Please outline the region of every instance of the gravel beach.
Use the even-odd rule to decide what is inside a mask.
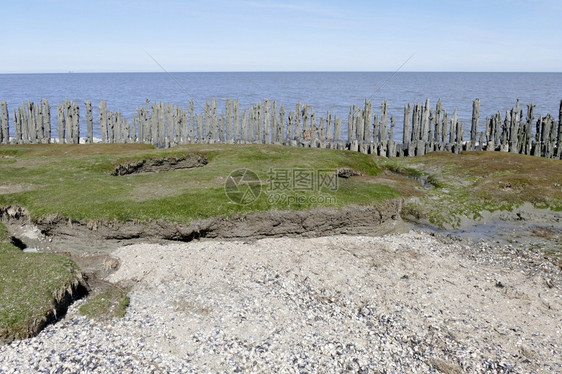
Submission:
[[[131,288],[131,304],[124,319],[107,322],[94,322],[78,315],[77,309],[85,300],[74,303],[63,320],[48,327],[35,338],[0,346],[0,373],[157,373],[161,372],[186,373],[244,372],[253,373],[401,373],[524,372],[549,373],[562,372],[562,323],[561,270],[538,253],[505,245],[476,244],[454,237],[417,231],[380,237],[347,236],[263,239],[249,242],[231,241],[202,241],[168,244],[136,244],[120,248],[111,254],[120,261],[120,267],[106,280]]]

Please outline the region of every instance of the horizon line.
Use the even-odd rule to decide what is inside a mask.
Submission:
[[[408,70],[396,72],[389,70],[223,70],[202,70],[198,71],[169,71],[169,73],[536,73],[555,74],[562,73],[562,71],[475,71],[467,70],[463,71],[459,70],[443,70],[439,71],[427,70]],[[164,72],[155,70],[153,71],[78,71],[56,72],[0,72],[0,75],[28,75],[51,74],[141,74],[164,73]]]

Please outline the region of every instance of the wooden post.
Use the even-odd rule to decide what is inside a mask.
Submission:
[[[365,137],[364,135],[365,127],[365,112],[359,109],[359,113],[356,117],[356,127],[355,125],[356,133],[356,138],[360,143],[360,144],[364,141]]]
[[[557,151],[556,155],[558,159],[562,159],[562,100],[560,101],[559,112],[558,128],[557,143]]]
[[[410,143],[411,139],[411,134],[410,130],[411,126],[411,112],[412,108],[410,103],[409,103],[404,107],[403,130],[403,142],[402,140],[403,145],[402,149],[405,150],[409,150]],[[408,155],[412,156],[412,154],[408,152]]]
[[[449,146],[447,146],[451,143],[450,140],[450,127],[451,125],[449,120],[447,111],[443,108],[443,121],[442,119],[443,124],[442,145],[441,150],[446,150],[450,151]]]
[[[203,114],[200,114],[196,116],[197,126],[198,132],[198,136],[197,140],[199,144],[203,144],[205,138],[203,132],[203,127],[204,119]]]
[[[282,140],[282,132],[279,119],[279,115],[276,101],[274,100],[272,104],[272,120],[271,124],[272,128],[272,142],[275,144],[281,144]]]
[[[301,125],[302,117],[302,113],[300,103],[297,103],[296,106],[295,110],[294,125],[294,139],[297,140],[301,138],[302,132]]]
[[[531,104],[527,104],[527,114],[525,126],[525,131],[522,150],[523,154],[530,155],[532,147],[532,126],[534,118],[534,111],[535,105]]]
[[[194,105],[193,100],[190,100],[189,105],[188,113],[186,114],[186,118],[187,134],[186,132],[187,139],[187,143],[191,144],[195,142],[196,125],[194,119]]]
[[[29,132],[29,139],[31,144],[35,144],[41,141],[43,129],[42,128],[42,121],[39,121],[40,113],[38,113],[38,107],[40,111],[40,107],[36,106],[34,102],[28,102],[28,114],[30,131]]]
[[[364,117],[364,127],[362,140],[370,143],[372,140],[372,117],[371,119],[372,113],[372,103],[369,99],[365,99],[365,103],[363,115]]]
[[[1,116],[0,119],[0,133],[2,134],[2,138],[0,139],[0,143],[5,144],[9,144],[10,140],[9,127],[9,114],[8,107],[6,101],[2,100],[0,103]]]
[[[341,140],[341,120],[340,118],[336,118],[334,121],[334,139],[332,139],[336,142],[340,142]]]
[[[459,133],[459,125],[458,121],[457,110],[455,109],[453,113],[453,115],[451,125],[451,146],[453,153],[459,153],[458,147],[459,141],[458,137]]]
[[[60,144],[64,144],[66,127],[65,121],[64,110],[64,104],[59,104],[57,107],[57,127],[58,143]]]
[[[146,128],[144,120],[144,112],[143,108],[137,108],[137,121],[138,125],[137,134],[137,142],[140,143],[146,142],[145,141],[146,132]]]
[[[381,121],[379,129],[379,139],[380,143],[378,145],[378,154],[381,156],[386,156],[387,150],[387,143],[388,137],[387,139],[388,125],[388,104],[385,99],[381,104]]]
[[[493,122],[491,117],[486,117],[486,124],[485,137],[486,141],[485,150],[489,151],[493,150],[493,142],[492,138],[493,130],[492,126]]]
[[[24,144],[27,143],[28,137],[28,123],[26,113],[26,106],[24,102],[22,102],[22,104],[18,109],[18,114],[20,126],[20,144]]]
[[[270,144],[271,142],[270,138],[271,128],[271,119],[270,108],[270,104],[268,99],[264,99],[264,104],[263,102],[264,108],[263,114],[264,118],[264,143],[266,144]]]
[[[350,110],[348,116],[348,126],[347,131],[348,139],[348,143],[351,143],[354,138],[354,126],[353,128],[354,116],[355,107],[353,104],[350,108]]]
[[[221,142],[226,143],[225,141],[224,128],[226,120],[225,117],[224,113],[221,113],[219,117],[218,118],[218,126],[217,124],[218,129],[217,134],[218,132],[217,142]]]
[[[102,143],[107,143],[107,124],[108,126],[107,119],[108,119],[107,115],[106,100],[102,100],[99,105],[99,113],[100,125],[101,139]]]
[[[241,137],[240,117],[239,106],[239,100],[237,100],[233,103],[234,107],[234,117],[233,128],[234,126],[233,135],[233,140],[235,144]]]
[[[442,101],[438,100],[435,111],[435,135],[434,137],[435,141],[435,145],[434,150],[441,151],[443,150],[443,132],[442,105]]]
[[[429,98],[427,98],[425,104],[421,109],[421,119],[420,136],[419,140],[423,141],[421,143],[425,151],[425,143],[428,139],[429,129],[429,120],[430,102]]]
[[[475,148],[478,129],[479,117],[480,103],[480,99],[476,98],[473,102],[472,120],[471,125],[471,131],[470,146],[469,150],[473,150]]]
[[[396,157],[396,143],[394,140],[394,136],[395,120],[394,116],[391,116],[390,119],[391,124],[390,129],[389,136],[388,138],[387,157]]]
[[[510,121],[509,144],[509,151],[512,153],[518,153],[519,149],[518,145],[519,125],[520,119],[519,121],[520,115],[519,110],[520,104],[518,99],[516,103],[516,108],[511,110]]]
[[[239,140],[241,144],[244,144],[248,142],[249,135],[248,128],[248,117],[247,110],[243,109],[241,117],[241,121],[240,138]]]
[[[501,127],[502,121],[501,116],[501,112],[498,111],[493,118],[493,122],[494,136],[493,134],[495,149],[496,149],[501,146]]]
[[[231,144],[233,141],[233,131],[232,125],[233,107],[233,103],[231,99],[227,99],[226,102],[226,143]]]
[[[280,108],[280,115],[279,134],[279,138],[278,140],[281,144],[285,144],[286,142],[289,138],[287,132],[285,120],[285,109],[283,105],[281,105]]]
[[[87,133],[87,137],[86,142],[90,144],[93,143],[93,118],[91,101],[88,98],[85,102],[86,110]]]
[[[42,99],[41,105],[42,107],[43,124],[44,128],[44,139],[45,137],[47,143],[51,143],[51,124],[50,107],[47,99]]]
[[[72,122],[73,128],[73,143],[75,144],[79,144],[80,142],[80,129],[79,125],[80,109],[78,104],[72,104],[73,124]]]
[[[294,112],[290,111],[288,115],[287,132],[287,140],[289,144],[293,141],[295,140],[295,120],[296,116]]]
[[[549,114],[548,116],[550,120],[551,124],[550,125],[550,133],[548,145],[547,149],[548,151],[546,157],[551,158],[556,157],[556,143],[558,132],[558,124],[556,120]]]
[[[546,117],[542,117],[541,132],[541,146],[542,144],[540,155],[541,157],[545,157],[549,158],[549,151],[550,136],[551,128],[552,124],[550,115],[548,113]]]

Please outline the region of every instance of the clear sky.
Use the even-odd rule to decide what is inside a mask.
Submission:
[[[286,1],[280,0],[44,0],[5,0],[0,3],[0,73],[162,71],[149,54],[169,71],[396,71],[410,56],[415,55],[403,66],[402,71],[543,71],[562,72],[562,0],[349,0],[345,1],[325,0]]]

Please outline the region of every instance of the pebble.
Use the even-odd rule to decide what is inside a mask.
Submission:
[[[228,372],[255,373],[266,372],[289,373],[460,372],[562,372],[560,328],[560,270],[535,256],[534,266],[516,248],[487,246],[482,248],[419,232],[381,237],[359,237],[343,236],[309,239],[264,239],[252,243],[203,241],[165,246],[139,245],[125,247],[115,253],[123,262],[119,270],[110,277],[110,281],[135,284],[130,294],[131,302],[124,318],[109,322],[95,322],[79,315],[78,308],[87,300],[81,300],[72,305],[63,320],[44,329],[37,337],[0,346],[0,373],[189,373]],[[553,309],[548,310],[538,305],[535,288],[545,295]],[[518,307],[532,309],[544,321],[529,317]],[[552,288],[545,283],[525,284],[541,277],[551,280]],[[502,288],[493,281],[501,278]],[[510,311],[503,307],[508,300]]]

